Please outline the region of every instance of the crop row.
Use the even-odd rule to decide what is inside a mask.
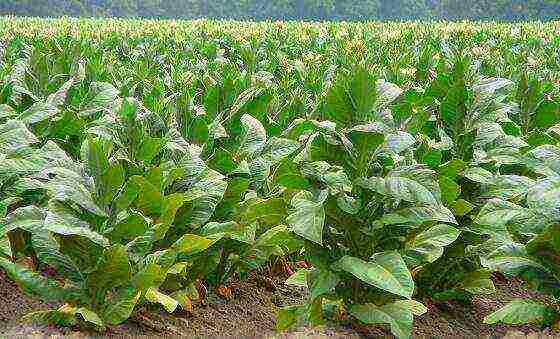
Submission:
[[[560,298],[560,154],[559,37],[557,24],[345,24],[130,21],[7,19],[1,22],[2,40],[0,66],[0,266],[30,294],[63,304],[59,309],[32,313],[29,319],[65,325],[88,324],[100,330],[124,322],[143,303],[161,304],[168,312],[196,307],[201,283],[224,289],[232,277],[241,278],[276,257],[303,257],[310,265],[291,276],[286,283],[308,287],[308,303],[281,310],[277,327],[282,330],[306,321],[316,326],[338,315],[366,324],[386,324],[397,337],[409,337],[414,316],[426,313],[421,298],[470,300],[474,295],[495,293],[491,273],[498,272],[527,280],[534,288]],[[516,300],[484,320],[490,322],[551,324],[559,320],[558,309],[527,300]]]

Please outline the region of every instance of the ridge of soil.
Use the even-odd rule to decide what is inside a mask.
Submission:
[[[104,336],[164,336],[293,338],[308,337],[392,337],[387,328],[382,326],[368,327],[366,332],[360,329],[360,335],[349,326],[335,325],[317,328],[300,328],[291,332],[280,334],[275,333],[276,313],[281,307],[304,303],[306,293],[304,289],[286,286],[277,278],[272,286],[264,283],[260,276],[254,275],[249,280],[237,283],[235,297],[229,301],[225,301],[210,292],[207,298],[207,305],[196,305],[192,313],[182,312],[168,314],[161,310],[143,308],[130,320],[124,324],[110,329]],[[560,337],[560,332],[532,325],[514,326],[483,324],[483,318],[506,303],[516,298],[533,299],[552,304],[551,299],[526,288],[521,281],[513,279],[506,280],[498,279],[495,282],[497,290],[495,294],[476,297],[471,305],[466,305],[455,302],[443,302],[436,303],[429,300],[423,300],[429,310],[425,315],[415,318],[413,337],[458,337],[499,338],[531,335],[537,337],[549,336]],[[76,328],[62,328],[19,323],[18,318],[31,311],[56,307],[56,304],[40,302],[26,296],[19,287],[8,278],[4,272],[0,272],[0,335],[9,336],[58,336],[62,335],[82,337],[100,336],[92,332],[81,331]]]

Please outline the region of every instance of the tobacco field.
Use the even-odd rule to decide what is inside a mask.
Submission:
[[[233,283],[275,265],[292,274],[282,284],[306,289],[305,303],[280,308],[275,327],[280,332],[303,326],[348,323],[355,327],[381,326],[398,338],[410,338],[414,319],[428,312],[424,300],[469,302],[478,295],[494,295],[496,277],[521,280],[526,289],[546,295],[550,303],[521,297],[492,310],[483,320],[486,324],[533,324],[542,328],[560,328],[560,23],[338,23],[132,20],[128,19],[32,19],[0,18],[0,267],[26,294],[59,306],[28,313],[22,320],[92,330],[101,334],[127,321],[145,306],[170,312],[195,312],[207,289],[229,299]]]

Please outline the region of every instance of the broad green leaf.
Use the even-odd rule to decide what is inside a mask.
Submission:
[[[458,159],[454,159],[439,166],[439,171],[441,175],[446,176],[454,180],[455,180],[458,175],[463,171],[466,165],[464,162]]]
[[[116,199],[115,205],[118,211],[123,210],[127,208],[134,202],[138,195],[140,188],[137,182],[138,180],[133,179],[133,177],[127,181],[124,186],[119,193]]]
[[[176,262],[178,254],[174,248],[170,248],[172,249],[161,250],[150,254],[146,256],[143,261],[144,265],[155,264],[159,265],[165,270],[169,269]]]
[[[87,277],[87,285],[90,290],[90,293],[102,293],[113,288],[121,286],[129,282],[131,278],[131,267],[125,247],[119,243],[105,249],[95,268]]]
[[[482,123],[478,128],[475,143],[478,147],[484,147],[497,141],[501,139],[505,134],[500,124],[496,123]]]
[[[108,83],[102,82],[93,82],[90,86],[89,94],[91,98],[89,102],[83,108],[79,114],[82,116],[90,116],[95,114],[106,109],[112,105],[118,97],[119,91],[112,85]]]
[[[55,106],[47,102],[42,101],[35,103],[21,114],[17,117],[28,124],[34,124],[51,118],[59,113],[59,109]]]
[[[256,86],[251,86],[239,94],[232,105],[228,114],[228,118],[235,116],[240,110],[242,108],[247,104],[261,95],[264,89],[260,87]]]
[[[478,217],[474,220],[477,225],[490,227],[500,233],[507,225],[525,234],[533,234],[541,232],[546,226],[550,222],[545,215],[536,210],[527,208],[505,201],[497,199],[492,199],[480,210]]]
[[[458,199],[451,207],[451,209],[456,216],[464,216],[471,212],[475,207],[474,205],[473,205],[469,202],[463,199]]]
[[[353,197],[346,195],[348,194],[343,193],[341,196],[337,197],[337,206],[342,210],[347,213],[354,215],[358,213],[360,210],[362,206],[361,205],[361,201],[356,199]]]
[[[363,187],[373,190],[380,194],[392,196],[397,199],[415,203],[419,203],[431,205],[439,205],[438,201],[431,191],[420,183],[411,179],[403,177],[391,176],[384,178],[378,178],[374,177],[367,179],[360,180],[358,183]]]
[[[107,324],[112,325],[118,325],[122,323],[128,319],[131,315],[141,296],[141,292],[137,291],[133,288],[127,287],[129,288],[123,288],[116,296],[105,303],[105,307],[102,314],[104,319]]]
[[[104,247],[109,245],[109,241],[104,237],[98,233],[90,229],[90,225],[86,222],[73,215],[67,210],[61,208],[55,209],[50,208],[47,212],[42,225],[42,229],[47,230],[56,234],[68,236],[69,235],[81,236],[86,238],[99,245]]]
[[[356,114],[356,118],[360,121],[365,121],[370,113],[374,108],[377,89],[377,84],[373,73],[368,71],[367,68],[360,66],[355,71],[350,83],[350,94]]]
[[[481,198],[498,198],[506,200],[510,200],[517,199],[525,196],[530,188],[535,185],[535,181],[527,177],[516,175],[499,175],[494,177],[493,182],[489,185],[482,189]]]
[[[241,225],[233,221],[222,223],[212,222],[205,225],[201,230],[201,235],[207,235],[221,233],[225,233],[229,237],[234,240],[244,243],[250,244],[254,243],[255,239],[256,229],[256,224],[245,225]]]
[[[192,255],[197,254],[205,250],[214,244],[219,238],[212,239],[196,235],[190,234],[184,235],[174,243],[173,248],[178,252],[187,255]]]
[[[149,221],[141,213],[133,211],[128,211],[117,216],[117,219],[108,236],[113,242],[125,243],[134,238],[142,235],[146,233],[149,228]]]
[[[381,110],[385,108],[399,97],[404,91],[396,85],[387,81],[383,80],[378,80],[376,84],[377,96],[375,100],[375,110]]]
[[[264,149],[267,140],[266,131],[260,121],[256,119],[249,115],[243,115],[241,118],[241,122],[244,127],[244,135],[239,150],[242,155],[251,156],[258,154]]]
[[[503,245],[488,255],[481,258],[481,265],[491,271],[498,271],[507,274],[516,275],[527,269],[536,270],[542,272],[547,272],[547,269],[528,255],[523,245],[512,243]]]
[[[524,160],[528,167],[537,173],[547,176],[556,176],[560,175],[560,147],[553,145],[544,145],[533,149],[526,154]]]
[[[136,187],[137,196],[133,203],[137,209],[151,215],[161,215],[162,211],[163,198],[162,193],[160,187],[156,186],[145,177],[139,176],[134,176],[129,180],[133,181]],[[131,195],[134,191],[131,186]]]
[[[442,159],[442,153],[441,151],[436,149],[432,149],[425,153],[422,157],[422,162],[426,164],[430,167],[435,169],[438,168],[441,163]]]
[[[267,144],[262,151],[262,156],[268,163],[275,164],[284,159],[296,151],[299,147],[299,143],[291,140],[282,138],[273,137],[268,140]]]
[[[527,193],[527,206],[531,208],[558,209],[560,206],[560,179],[554,178],[546,178],[538,181],[530,187]]]
[[[14,152],[31,145],[39,142],[35,135],[29,131],[23,122],[16,120],[10,120],[0,126],[0,149],[2,153],[7,154]]]
[[[387,127],[380,123],[374,123],[376,122],[368,124],[355,126],[348,131],[347,136],[351,142],[353,151],[357,158],[357,166],[360,168],[365,168],[371,160],[372,156],[377,150],[385,141],[385,135],[389,130]]]
[[[291,306],[289,307],[284,307],[278,312],[276,324],[276,330],[280,332],[284,331],[296,325],[300,316],[299,313],[301,313],[301,307],[295,306]]]
[[[404,132],[399,132],[396,134],[391,134],[387,135],[386,142],[386,148],[390,151],[396,154],[399,154],[412,147],[416,143],[416,139],[408,133]]]
[[[43,225],[43,221],[45,217],[45,212],[41,209],[35,206],[27,206],[16,209],[12,212],[6,217],[1,220],[0,225],[0,235],[5,236],[10,232],[17,229],[22,229],[27,231],[32,232],[37,229],[41,229]]]
[[[105,211],[98,206],[94,200],[92,194],[86,186],[84,180],[77,174],[71,171],[64,169],[58,168],[49,170],[52,173],[56,173],[55,177],[49,181],[48,186],[49,194],[56,200],[62,202],[72,202],[77,204],[88,211],[99,216],[106,216]]]
[[[480,95],[493,95],[497,91],[503,88],[513,85],[513,83],[511,80],[503,78],[486,78],[481,80],[473,86],[473,90]]]
[[[164,197],[161,216],[159,222],[165,224],[169,224],[169,225],[173,224],[177,211],[182,207],[185,201],[184,195],[179,193],[174,193],[176,194],[171,194]]]
[[[495,324],[499,322],[510,325],[516,325],[538,323],[542,323],[549,312],[548,307],[538,302],[530,300],[521,299],[517,299],[510,302],[500,309],[484,318],[484,324]]]
[[[334,272],[330,270],[326,269],[322,269],[311,271],[308,275],[308,284],[310,295],[311,300],[315,300],[322,295],[331,292],[337,286],[340,280],[339,276]]]
[[[318,244],[322,244],[323,228],[325,220],[325,214],[323,206],[323,201],[319,200],[315,200],[311,193],[303,190],[292,198],[292,205],[294,208],[294,212],[287,217],[287,221],[292,231],[304,238]]]
[[[73,300],[77,301],[85,299],[81,290],[77,286],[69,285],[61,285],[58,281],[47,278],[20,265],[14,263],[7,259],[0,257],[0,265],[6,272],[10,278],[14,281],[27,293],[39,297],[43,300],[48,301]]]
[[[227,183],[224,179],[224,176],[217,172],[209,169],[202,178],[190,187],[185,193],[186,200],[189,201],[190,195],[194,193],[196,197],[189,203],[191,204],[184,207],[188,207],[176,222],[184,224],[194,228],[200,227],[206,224],[213,214],[216,208],[223,198],[227,188]]]
[[[105,325],[104,324],[102,320],[97,313],[85,307],[80,307],[75,310],[76,314],[80,314],[86,322],[92,323],[93,324],[101,328]]]
[[[390,325],[391,331],[397,338],[409,338],[411,334],[414,315],[421,315],[427,311],[425,307],[420,303],[412,300],[406,301],[399,301],[381,306],[377,306],[373,304],[355,305],[351,305],[348,310],[351,315],[366,324],[386,324]]]
[[[344,256],[335,264],[335,268],[349,272],[357,278],[364,282],[391,293],[410,299],[414,291],[414,283],[405,262],[399,254],[395,252],[386,252],[374,255],[368,263],[358,258],[348,256]]]
[[[100,198],[100,203],[106,206],[113,202],[114,198],[122,187],[125,181],[125,170],[120,163],[112,163],[108,166],[107,170],[99,180],[97,184],[98,194]]]
[[[468,168],[463,172],[463,176],[464,176],[470,180],[479,183],[487,184],[491,184],[494,180],[494,174],[482,168],[478,167],[470,167],[472,168]]]
[[[131,283],[135,290],[145,292],[148,288],[153,287],[157,287],[163,283],[166,277],[164,269],[160,265],[153,263],[149,263],[143,267],[140,271],[133,276]]]
[[[166,141],[164,138],[156,138],[148,136],[145,136],[143,139],[136,155],[137,159],[145,162],[146,163],[150,163],[153,159],[161,150]]]
[[[285,222],[285,215],[286,217],[288,207],[285,200],[280,198],[260,199],[262,198],[248,198],[249,195],[246,195],[246,200],[239,206],[239,222],[246,224],[250,224],[258,221],[265,225],[276,225]]]
[[[307,179],[300,175],[296,174],[286,174],[279,177],[278,177],[277,181],[278,185],[280,185],[286,188],[293,189],[307,190],[311,188],[311,185]]]
[[[31,241],[33,248],[38,258],[42,263],[47,264],[56,270],[61,275],[77,283],[82,283],[86,279],[75,262],[61,251],[60,245],[52,234],[47,231],[37,231],[32,234]]]
[[[288,278],[285,282],[286,285],[301,287],[306,287],[308,286],[307,281],[307,277],[309,273],[309,270],[305,269],[301,269],[299,270],[298,270]]]
[[[558,259],[560,255],[560,224],[553,224],[545,231],[527,243],[526,247],[528,254],[546,266],[553,272],[560,272],[560,262]]]
[[[254,247],[257,248],[274,247],[278,246],[284,250],[288,253],[292,253],[300,249],[303,245],[301,239],[289,232],[287,227],[283,225],[279,225],[271,228],[258,237],[255,242]]]
[[[461,188],[456,182],[449,178],[445,176],[440,176],[439,181],[439,185],[441,192],[441,196],[442,200],[447,206],[450,205],[457,199],[461,192]]]
[[[440,224],[432,227],[425,231],[418,234],[406,244],[406,255],[421,261],[428,262],[433,262],[442,256],[444,251],[444,247],[453,243],[460,236],[460,231],[454,227],[442,224]]]
[[[537,128],[545,129],[550,127],[560,122],[560,105],[556,102],[549,100],[541,102],[536,110],[534,121]]]
[[[477,270],[479,271],[470,272],[465,275],[460,283],[460,287],[464,290],[472,294],[478,295],[479,294],[492,294],[496,292],[496,290],[493,281],[491,280],[491,276],[489,272],[485,270]]]
[[[317,298],[317,299],[304,306],[291,306],[282,308],[278,313],[276,327],[276,331],[283,331],[300,324],[309,324],[312,326],[317,326],[324,325],[323,302],[323,298]]]
[[[433,221],[454,224],[458,224],[452,213],[446,207],[434,205],[436,206],[424,206],[405,208],[383,216],[381,220],[384,223],[388,225],[409,223],[418,225],[428,221]]]

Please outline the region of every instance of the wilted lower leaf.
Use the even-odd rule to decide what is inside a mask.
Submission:
[[[147,300],[153,303],[157,303],[161,304],[165,308],[167,312],[171,313],[174,312],[178,305],[178,301],[169,296],[162,293],[156,289],[151,287],[146,291],[145,296]]]
[[[170,296],[174,299],[177,300],[179,304],[184,311],[191,312],[193,311],[193,302],[190,296],[185,291],[181,290],[175,292]]]

